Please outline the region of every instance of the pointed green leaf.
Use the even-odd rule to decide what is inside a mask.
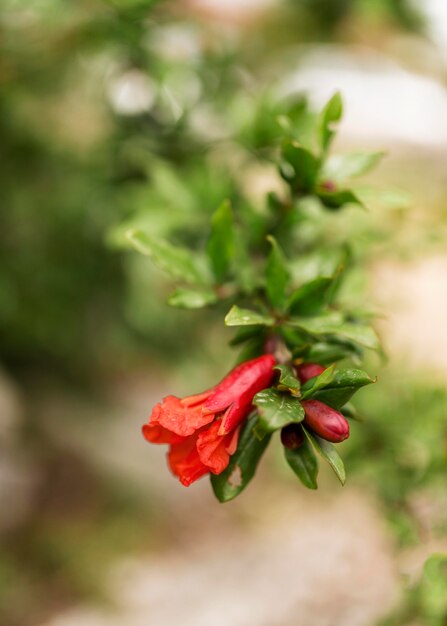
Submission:
[[[370,326],[348,322],[344,322],[343,317],[340,313],[332,313],[321,317],[303,318],[292,318],[287,321],[287,324],[299,328],[312,335],[333,335],[337,337],[349,339],[367,348],[380,351],[380,343],[374,330]]]
[[[306,439],[299,448],[292,450],[293,449],[284,448],[284,452],[287,462],[291,468],[298,477],[304,486],[310,489],[317,489],[318,464],[316,456],[312,446],[307,439]]]
[[[340,92],[336,92],[331,98],[325,106],[320,116],[319,131],[319,139],[323,152],[327,151],[332,141],[335,134],[334,126],[341,120],[343,113],[343,104]]]
[[[272,306],[280,310],[284,308],[286,300],[286,289],[290,278],[285,258],[283,253],[276,241],[271,235],[267,237],[272,247],[267,261],[266,270],[266,289],[268,298]]]
[[[294,372],[292,368],[288,366],[283,364],[279,364],[274,367],[274,369],[279,371],[280,375],[277,386],[281,390],[288,390],[294,395],[298,396],[300,393],[300,383]]]
[[[293,314],[306,316],[318,314],[329,302],[331,293],[331,289],[334,282],[334,277],[319,277],[301,286],[290,296],[287,307],[289,311]]]
[[[257,338],[261,335],[264,336],[264,330],[258,326],[242,326],[237,329],[236,334],[233,338],[229,343],[230,346],[237,346],[241,344],[249,341],[253,339]]]
[[[295,141],[285,141],[282,147],[282,155],[285,165],[280,170],[281,175],[290,185],[295,192],[308,193],[312,191],[315,185],[319,171],[320,163],[318,159],[308,150]]]
[[[386,154],[383,152],[372,152],[370,153],[354,153],[342,155],[334,155],[329,157],[324,164],[321,173],[321,180],[329,180],[333,182],[339,183],[366,173],[375,167]]]
[[[261,440],[254,434],[254,430],[258,422],[258,417],[254,413],[246,422],[241,431],[238,446],[236,451],[230,458],[229,466],[220,475],[211,475],[211,482],[214,493],[220,502],[226,502],[236,497],[247,485],[253,477],[260,459],[266,448],[270,440],[271,436],[266,434]]]
[[[225,317],[225,324],[228,326],[242,326],[259,325],[272,326],[274,323],[274,319],[270,316],[266,315],[247,309],[242,309],[234,305]]]
[[[319,454],[328,462],[342,485],[344,485],[346,481],[346,474],[343,461],[336,450],[333,444],[310,432],[304,429],[306,436],[318,454]]]
[[[233,219],[232,209],[229,201],[224,201],[214,213],[211,220],[211,232],[207,246],[207,250],[213,271],[217,281],[222,282],[227,276],[234,258],[235,252],[235,245]]]
[[[167,241],[159,237],[152,236],[140,230],[134,229],[130,229],[126,234],[126,236],[136,250],[145,255],[150,257],[159,268],[171,276],[193,284],[205,284],[209,282],[209,277],[207,269],[203,259],[188,249],[173,245]]]
[[[365,371],[358,369],[341,369],[335,373],[332,380],[324,387],[312,393],[312,398],[323,402],[336,409],[339,409],[347,403],[357,390],[364,386],[376,382]],[[306,387],[313,381],[308,381],[303,387],[303,391],[307,393]]]
[[[319,390],[330,385],[334,378],[335,374],[335,364],[325,369],[320,375],[313,378],[306,382],[305,387],[307,388],[303,389],[302,399],[306,399],[310,397],[315,397],[315,393]]]
[[[211,289],[194,289],[178,288],[168,297],[168,304],[175,307],[191,309],[201,308],[215,303],[218,299],[216,293]]]
[[[304,410],[298,398],[293,397],[288,394],[281,393],[273,388],[269,388],[257,393],[254,398],[253,402],[258,408],[260,425],[266,432],[272,432],[288,424],[301,422],[304,418]]]

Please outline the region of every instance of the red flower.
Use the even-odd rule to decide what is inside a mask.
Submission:
[[[318,435],[328,441],[335,443],[341,442],[349,437],[349,425],[345,417],[339,412],[320,401],[316,400],[306,400],[301,403],[305,411],[305,416],[304,423]]]
[[[247,417],[251,410],[254,395],[271,384],[274,375],[273,368],[276,361],[272,355],[265,355],[243,363],[235,368],[216,386],[200,394],[180,399],[174,396],[168,396],[154,407],[148,423],[143,426],[143,435],[150,443],[169,444],[168,463],[173,473],[179,478],[183,485],[187,486],[208,472],[219,474],[227,467],[230,457],[236,450],[241,422]]]

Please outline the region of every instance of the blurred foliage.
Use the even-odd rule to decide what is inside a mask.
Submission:
[[[286,0],[238,36],[179,3],[145,0],[41,0],[31,3],[3,0],[0,11],[0,340],[2,364],[19,376],[25,368],[32,376],[49,367],[57,377],[74,372],[92,378],[100,369],[118,369],[139,355],[181,359],[199,339],[202,318],[192,325],[186,313],[168,309],[163,301],[167,289],[157,270],[120,247],[125,228],[147,225],[177,242],[196,247],[208,236],[204,224],[223,196],[245,208],[251,234],[259,236],[259,222],[250,207],[263,211],[252,175],[253,162],[264,159],[260,178],[272,176],[267,148],[277,133],[277,117],[286,111],[303,133],[314,121],[303,96],[281,104],[269,89],[270,69],[295,44],[333,40],[364,42],[373,30],[381,35],[392,29],[424,30],[415,2],[400,0]],[[0,550],[0,622],[12,626],[36,623],[36,617],[100,591],[101,579],[96,567],[129,550],[145,549],[151,514],[126,485],[114,489],[81,459],[68,474],[62,471],[67,451],[54,451],[41,431],[39,444],[42,485],[39,497],[20,526],[7,534]],[[347,463],[375,487],[403,545],[445,530],[445,421],[446,391],[433,383],[402,376],[381,378],[381,393],[364,391],[357,407],[369,417],[346,447]],[[357,233],[354,254],[370,255],[391,231],[400,229],[404,220],[382,213],[372,229],[358,210],[344,226],[314,206],[309,207],[311,217],[301,235],[310,243],[304,246],[295,271],[310,279],[318,269],[308,249],[314,240],[336,245]],[[438,626],[443,593],[431,601],[429,580],[423,580],[408,605],[428,624]],[[74,484],[80,484],[75,507],[62,514]],[[351,299],[361,279],[354,274],[343,297]],[[47,495],[60,474],[61,480],[56,496]],[[33,408],[27,407],[27,423],[34,423]],[[29,441],[19,442],[23,455],[29,452]],[[363,462],[371,456],[371,448],[377,451],[373,464]],[[326,264],[334,265],[328,248]]]
[[[423,572],[419,580],[408,588],[402,605],[392,617],[384,621],[380,626],[403,626],[416,623],[426,626],[444,626],[447,622],[447,553],[442,554],[434,554],[426,561]]]

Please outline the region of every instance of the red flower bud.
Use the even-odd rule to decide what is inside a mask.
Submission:
[[[303,384],[312,378],[318,376],[325,371],[326,368],[318,364],[312,363],[304,363],[296,367],[297,374],[301,383]]]
[[[254,394],[269,386],[274,376],[275,358],[271,355],[265,355],[243,363],[232,370],[218,385],[200,394],[180,399],[174,396],[168,396],[154,407],[148,423],[143,426],[143,435],[149,442],[162,444],[166,443],[171,445],[168,455],[168,463],[173,472],[186,487],[206,473],[220,474],[228,465],[230,456],[234,453],[237,447],[240,423],[247,417],[251,410]]]
[[[303,430],[299,424],[290,424],[282,428],[281,433],[281,441],[285,448],[294,450],[298,448],[303,444],[305,436]]]
[[[317,400],[306,400],[301,403],[305,411],[305,416],[304,423],[318,435],[327,440],[334,443],[339,443],[349,437],[349,425],[345,417],[339,412],[325,404]]]

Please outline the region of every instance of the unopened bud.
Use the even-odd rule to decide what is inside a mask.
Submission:
[[[312,378],[318,376],[324,372],[326,368],[318,364],[312,363],[303,363],[296,368],[299,379],[302,384],[303,384]]]
[[[281,433],[281,441],[284,446],[285,447],[293,450],[299,448],[303,444],[305,436],[303,430],[299,424],[290,424],[282,428]]]
[[[305,418],[304,423],[313,431],[318,435],[328,441],[335,443],[341,442],[349,437],[349,425],[345,417],[339,412],[320,401],[316,400],[306,400],[301,403],[305,411]]]

